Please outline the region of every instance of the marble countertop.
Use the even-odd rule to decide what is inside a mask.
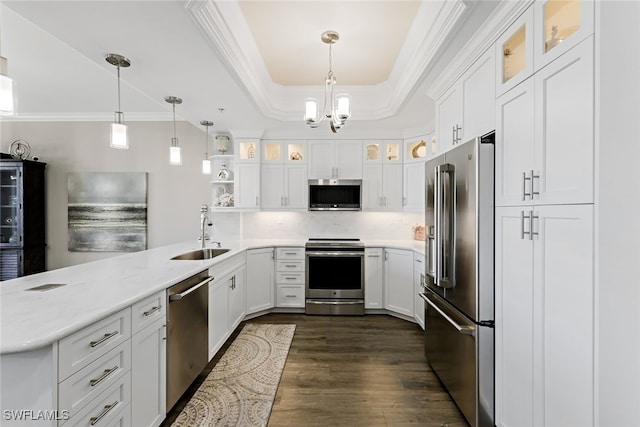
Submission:
[[[46,346],[117,311],[125,308],[154,293],[165,289],[226,259],[247,249],[278,246],[304,246],[306,240],[269,239],[265,240],[247,240],[223,242],[222,246],[231,251],[212,259],[206,260],[184,261],[170,260],[173,256],[200,248],[199,242],[186,242],[118,256],[14,279],[0,283],[0,354],[23,352]],[[424,242],[405,240],[364,240],[365,246],[408,249],[424,255]],[[66,284],[47,291],[32,291],[27,289],[46,284]]]

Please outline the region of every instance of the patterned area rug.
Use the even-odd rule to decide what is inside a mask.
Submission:
[[[269,324],[246,324],[240,333],[178,416],[172,427],[191,426],[266,426],[268,421],[275,396],[295,330],[295,325]]]

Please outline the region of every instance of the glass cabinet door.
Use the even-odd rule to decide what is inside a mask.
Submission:
[[[21,166],[11,167],[4,165],[0,171],[0,210],[1,214],[0,221],[0,246],[21,246],[22,236],[22,226],[21,205],[22,201],[21,188],[21,182],[22,170]]]
[[[515,86],[533,74],[533,65],[534,61],[533,48],[533,27],[534,19],[533,7],[529,7],[507,30],[498,40],[496,47],[497,70],[496,95],[499,96]]]

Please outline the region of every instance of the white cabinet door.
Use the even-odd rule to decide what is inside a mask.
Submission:
[[[459,84],[455,84],[437,100],[436,105],[437,143],[438,153],[443,153],[447,151],[457,142],[461,142],[462,122],[462,92]]]
[[[309,141],[308,145],[309,157],[309,168],[308,175],[309,179],[321,179],[334,178],[335,170],[333,148],[333,143],[330,141]]]
[[[261,167],[261,178],[260,182],[261,188],[261,209],[279,209],[283,207],[283,180],[284,170],[282,164],[263,164]]]
[[[229,317],[229,333],[232,333],[244,318],[246,310],[245,309],[245,297],[246,289],[245,276],[246,270],[244,266],[232,272],[228,280],[228,284],[229,288],[228,293]]]
[[[252,249],[247,251],[246,266],[246,313],[249,314],[273,308],[274,304],[274,248],[265,248],[263,249]]]
[[[383,164],[382,169],[383,180],[382,181],[383,206],[384,210],[397,211],[402,210],[403,198],[402,188],[403,180],[403,170],[401,164]]]
[[[256,209],[260,207],[260,202],[259,198],[260,194],[260,164],[254,163],[238,163],[236,167],[236,180],[235,207],[240,208],[247,208]]]
[[[554,204],[593,203],[594,149],[594,87],[593,38],[590,37],[540,71],[535,74],[535,122],[536,126],[535,171],[539,178],[533,179],[534,196],[534,204]]]
[[[404,164],[404,178],[403,182],[404,200],[404,211],[420,212],[424,212],[425,206],[425,164],[422,162]]]
[[[422,287],[424,278],[425,268],[425,259],[424,255],[418,254],[414,254],[414,268],[413,277],[414,285],[413,289],[414,307],[414,318],[424,331],[425,327],[425,319],[424,315],[425,313],[424,300],[418,295],[424,291]]]
[[[382,192],[383,176],[382,163],[372,163],[364,165],[363,170],[362,195],[362,210],[380,210],[382,206]]]
[[[284,171],[284,187],[285,207],[288,209],[306,209],[308,206],[308,189],[307,168],[306,164],[286,164]]]
[[[593,205],[569,205],[565,206],[534,206],[534,215],[538,216],[533,229],[537,234],[534,238],[534,340],[534,370],[536,374],[534,405],[535,412],[534,425],[556,426],[560,425],[591,426],[595,424],[593,416],[594,398],[594,294]]]
[[[216,280],[209,285],[208,327],[209,361],[213,358],[218,350],[219,350],[229,336],[228,329],[229,310],[228,305],[228,284],[224,277],[220,280]]]
[[[362,165],[362,141],[334,141],[335,153],[335,165],[337,168],[337,178],[342,179],[362,179],[363,172]]]
[[[531,193],[530,171],[534,169],[534,85],[534,79],[529,79],[497,100],[495,155],[495,200],[496,206],[510,206],[532,204],[530,196],[526,195]]]
[[[495,68],[494,49],[489,49],[484,55],[477,60],[467,72],[462,76],[461,81],[463,99],[462,104],[462,143],[476,137],[483,135],[495,129]]]
[[[365,309],[384,309],[383,298],[383,282],[384,278],[383,271],[383,248],[365,248],[365,281],[364,285],[365,289]]]
[[[413,251],[394,249],[385,249],[385,308],[394,312],[408,316],[413,318],[413,307],[414,303],[413,296]]]
[[[593,205],[559,205],[555,206],[527,206],[496,209],[496,424],[506,426],[569,425],[594,426],[593,412],[589,409],[594,407],[594,296]]]
[[[523,220],[524,208],[508,207],[495,209],[495,364],[496,372],[495,392],[496,426],[534,426],[533,409],[534,374],[533,367],[534,336],[533,261],[533,244],[526,234],[524,240],[522,232],[529,232],[528,218]]]
[[[156,321],[132,337],[132,364],[131,372],[132,402],[131,407],[132,425],[142,427],[159,426],[166,417],[166,324],[164,318]]]

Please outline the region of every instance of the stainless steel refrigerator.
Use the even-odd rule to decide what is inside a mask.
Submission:
[[[471,426],[494,426],[494,134],[490,133],[459,145],[443,155],[426,162],[426,204],[425,208],[426,248],[425,284],[421,296],[425,301],[425,354],[428,362],[446,388]]]

